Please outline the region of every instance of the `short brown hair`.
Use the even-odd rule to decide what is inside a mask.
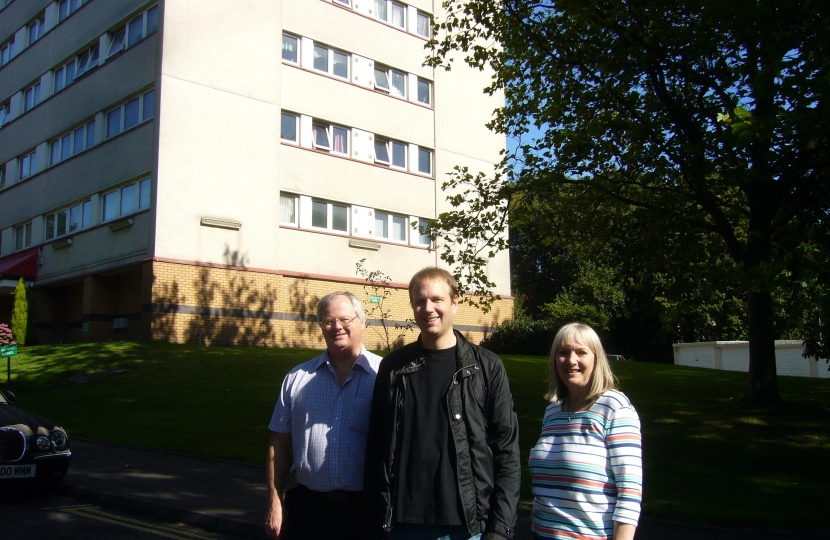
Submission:
[[[457,298],[459,295],[457,282],[449,271],[436,267],[426,267],[414,274],[409,283],[409,291],[410,305],[413,301],[413,292],[416,286],[425,281],[443,281],[449,286],[451,294],[451,298]]]

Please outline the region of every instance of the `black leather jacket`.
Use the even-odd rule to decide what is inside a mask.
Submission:
[[[457,487],[470,536],[481,533],[512,538],[517,516],[521,476],[518,423],[506,373],[501,359],[493,353],[470,343],[456,330],[458,367],[446,395],[450,424],[456,453]],[[365,462],[364,483],[364,537],[379,538],[392,529],[393,503],[395,499],[397,460],[410,449],[400,447],[397,443],[407,393],[409,375],[419,370],[423,365],[419,344],[410,344],[388,355],[380,365],[374,391]]]

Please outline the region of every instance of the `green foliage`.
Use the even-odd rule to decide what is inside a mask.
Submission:
[[[499,354],[507,353],[543,356],[549,354],[553,339],[561,324],[551,320],[534,321],[529,319],[520,321],[506,321],[497,326],[493,333],[488,335],[480,342],[481,346]]]
[[[11,325],[14,341],[21,346],[26,345],[30,318],[28,296],[25,284],[24,279],[20,278],[16,287],[12,314]]]
[[[746,2],[739,5],[710,0],[688,4],[647,0],[634,3],[617,0],[609,2],[445,0],[445,19],[436,23],[430,65],[446,66],[459,50],[472,67],[493,69],[493,80],[487,92],[503,91],[506,101],[489,125],[496,131],[520,139],[519,149],[505,158],[495,184],[477,178],[473,184],[487,187],[481,201],[498,194],[501,209],[511,209],[521,195],[534,195],[592,228],[575,226],[619,248],[633,270],[626,285],[656,287],[664,319],[713,335],[745,323],[751,351],[749,403],[779,404],[773,342],[777,330],[772,301],[800,274],[804,283],[817,283],[824,275],[814,267],[803,266],[797,256],[805,242],[821,243],[816,232],[823,229],[830,209],[830,78],[826,77],[830,63],[830,4],[814,2],[795,4]],[[466,236],[493,237],[486,224],[484,229],[472,227]],[[739,313],[736,290],[745,295],[746,316]],[[456,170],[455,184],[471,182],[471,175]],[[815,252],[825,266],[830,260],[828,249]],[[815,324],[799,328],[817,340]],[[609,216],[597,211],[613,207],[612,200],[620,206]],[[556,205],[567,196],[573,204],[565,209]],[[726,286],[707,287],[723,278]],[[807,314],[811,309],[800,304],[797,309]],[[542,243],[556,235],[540,235]],[[639,261],[629,255],[639,250]]]

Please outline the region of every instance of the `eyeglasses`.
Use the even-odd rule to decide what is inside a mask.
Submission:
[[[349,328],[352,322],[359,317],[356,315],[350,318],[332,319],[325,319],[320,322],[321,327],[327,330],[332,330],[335,326],[336,322],[339,322],[341,326],[345,329]]]

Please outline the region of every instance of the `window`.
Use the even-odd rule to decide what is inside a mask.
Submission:
[[[282,112],[281,117],[281,139],[298,143],[298,117],[294,114]]]
[[[41,16],[28,25],[28,45],[30,46],[34,43],[41,37],[42,37],[45,31],[45,15],[41,15]]]
[[[97,66],[99,62],[99,45],[95,44],[59,68],[54,71],[54,91],[57,92],[70,85],[77,79]]]
[[[417,14],[417,24],[416,33],[421,36],[429,38],[431,33],[431,21],[430,16],[425,13],[419,11]]]
[[[52,214],[46,215],[45,234],[45,240],[48,241],[89,227],[91,215],[91,201],[84,202],[64,209]]]
[[[329,73],[339,77],[346,78],[350,77],[348,68],[349,62],[349,55],[343,52],[320,45],[314,44],[313,65],[314,69]]]
[[[431,241],[429,233],[429,222],[424,219],[419,219],[418,222],[419,237],[418,240],[420,244],[425,245],[430,245]]]
[[[406,7],[402,4],[388,0],[375,0],[375,13],[377,18],[398,27],[405,29],[406,27]]]
[[[150,207],[150,179],[148,178],[138,182],[130,184],[104,194],[102,203],[103,207],[102,216],[102,222],[109,221]]]
[[[375,227],[374,236],[377,238],[385,238],[405,242],[406,240],[406,226],[407,218],[403,216],[390,214],[383,212],[375,211]]]
[[[407,145],[397,141],[387,140],[375,137],[375,162],[386,164],[401,168],[406,168],[406,161]]]
[[[431,83],[424,79],[418,78],[417,91],[418,92],[417,99],[418,102],[427,105],[431,105]]]
[[[4,8],[12,2],[14,0],[0,0],[0,9]]]
[[[109,138],[138,125],[139,123],[152,118],[154,113],[154,90],[150,90],[144,94],[133,99],[107,113],[107,119],[106,138]]]
[[[37,82],[32,86],[28,88],[24,91],[24,112],[27,112],[33,108],[40,103],[41,99],[41,83]]]
[[[54,165],[94,145],[95,141],[95,122],[94,120],[54,140],[50,144],[50,165]]]
[[[15,41],[13,36],[10,41],[4,44],[0,48],[0,66],[4,66],[14,57],[15,53]]]
[[[10,121],[10,103],[6,102],[0,106],[0,127],[1,127]]]
[[[389,92],[394,95],[406,98],[406,74],[376,63],[374,70],[375,76],[375,88]]]
[[[30,247],[32,242],[32,222],[16,227],[15,228],[15,251]]]
[[[312,125],[313,135],[313,144],[315,148],[326,150],[336,153],[344,154],[348,154],[349,150],[348,142],[349,136],[349,130],[343,127],[314,122]]]
[[[432,174],[432,153],[430,150],[419,148],[418,153],[418,171],[425,174]]]
[[[5,186],[5,181],[6,173],[5,166],[1,166],[3,167],[0,167],[0,190],[4,188]]]
[[[155,6],[133,18],[130,22],[110,34],[111,41],[106,56],[108,58],[136,44],[145,37],[151,35],[157,30],[158,16],[158,7]]]
[[[20,165],[19,174],[19,180],[23,180],[37,173],[36,166],[37,151],[31,151],[33,152],[23,155],[19,160]]]
[[[312,226],[314,227],[343,232],[348,232],[348,218],[349,212],[347,206],[315,200],[312,203]]]
[[[297,64],[299,61],[299,38],[287,34],[283,34],[282,39],[282,59]]]
[[[90,0],[61,0],[59,3],[59,22],[61,22]]]
[[[282,223],[297,225],[297,197],[293,195],[288,195],[280,194],[280,212],[279,221]]]

